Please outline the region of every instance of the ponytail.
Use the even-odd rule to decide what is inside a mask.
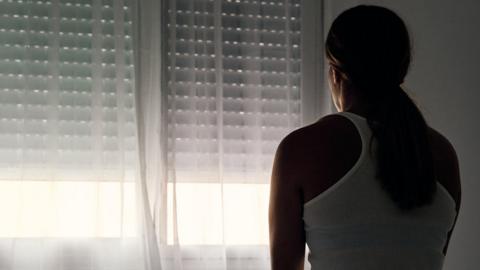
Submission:
[[[384,7],[360,5],[342,12],[333,22],[326,40],[326,55],[331,65],[337,68],[351,87],[350,91],[367,107],[367,120],[376,141],[375,155],[377,162],[377,179],[383,188],[401,210],[410,210],[431,203],[436,191],[436,182],[433,165],[433,160],[429,140],[429,129],[421,113],[415,104],[400,86],[407,73],[411,59],[411,46],[408,31],[402,19],[392,11]]]
[[[433,165],[433,159],[429,142],[428,127],[420,111],[411,99],[400,86],[397,85],[383,91],[389,94],[378,106],[374,106],[367,117],[369,125],[377,142],[376,154],[378,163],[377,170],[377,178],[380,182],[382,187],[402,210],[408,210],[431,203],[436,190],[436,183]]]

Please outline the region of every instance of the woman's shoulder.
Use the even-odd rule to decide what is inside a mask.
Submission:
[[[289,150],[289,158],[290,162],[285,162],[289,167],[289,171],[293,171],[297,172],[297,176],[295,180],[302,187],[304,200],[307,201],[325,190],[333,184],[350,170],[359,157],[362,149],[362,142],[354,124],[349,119],[337,114],[330,114],[319,119],[315,122],[297,129],[287,135],[282,142]]]
[[[446,137],[446,136],[441,133],[437,130],[432,127],[428,126],[428,133],[430,137],[431,142],[435,148],[439,148],[446,154],[451,155],[455,155],[456,157],[456,152],[452,144]]]
[[[461,186],[458,159],[454,145],[441,133],[430,126],[428,130],[435,170],[437,177],[437,181],[446,188],[457,203],[457,210],[461,199]]]
[[[326,170],[339,167],[341,168],[351,166],[349,161],[354,160],[359,156],[362,143],[361,138],[354,124],[348,119],[338,114],[330,114],[319,119],[315,122],[297,129],[291,132],[283,139],[281,143],[284,147],[289,149],[289,155],[296,165],[301,164],[306,168],[314,167],[318,169],[324,168]]]
[[[347,118],[335,113],[321,117],[321,118],[314,122],[298,128],[292,131],[282,139],[281,144],[291,149],[290,153],[295,155],[295,151],[299,155],[312,154],[329,156],[331,151],[337,152],[340,149],[350,145],[348,142],[356,142],[360,141],[357,129],[353,123]]]
[[[304,139],[313,136],[318,139],[327,138],[331,136],[344,135],[352,134],[356,129],[353,123],[347,118],[338,113],[333,113],[324,116],[320,118],[314,122],[298,128],[289,133],[286,137],[289,137],[289,140],[296,141],[304,141]]]

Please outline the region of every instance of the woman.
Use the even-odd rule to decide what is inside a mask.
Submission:
[[[306,242],[310,250],[308,258],[313,269],[441,269],[460,206],[461,192],[457,157],[454,149],[447,139],[427,125],[421,113],[401,87],[409,66],[411,56],[409,35],[403,21],[391,10],[375,6],[357,6],[344,12],[333,22],[326,41],[326,56],[329,62],[329,82],[334,103],[339,113],[329,115],[308,126],[296,130],[284,138],[277,148],[272,174],[269,216],[272,270],[303,269]]]

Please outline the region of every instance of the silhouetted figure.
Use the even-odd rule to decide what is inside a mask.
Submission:
[[[277,149],[272,174],[269,215],[272,270],[303,269],[306,242],[310,250],[308,257],[313,270],[336,269],[348,270],[373,269],[441,269],[460,205],[461,191],[457,157],[454,149],[447,139],[427,125],[420,111],[401,87],[411,61],[411,46],[408,32],[402,20],[392,11],[383,7],[362,5],[344,11],[333,22],[326,41],[326,55],[329,65],[329,82],[333,100],[339,112],[323,117],[313,124],[297,129],[284,138]]]

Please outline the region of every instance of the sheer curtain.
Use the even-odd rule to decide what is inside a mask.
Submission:
[[[270,264],[268,253],[268,185],[275,148],[280,139],[295,127],[300,126],[300,6],[299,1],[228,1],[220,0],[180,1],[169,1],[168,24],[168,85],[167,89],[168,105],[168,183],[172,196],[169,216],[176,214],[176,226],[171,231],[178,231],[178,239],[168,239],[173,243],[180,245],[185,252],[183,262],[201,264],[203,269],[268,269]]]
[[[0,0],[0,228],[0,270],[119,269],[148,269],[150,260],[143,253],[149,247],[143,239],[148,212],[142,203],[143,193],[137,176],[137,144],[135,111],[132,30],[132,11],[127,0]]]
[[[322,70],[320,41],[318,14],[311,6],[320,7],[317,0],[194,0],[0,0],[0,270],[147,269],[269,269],[267,213],[269,182],[273,154],[280,139],[293,129],[318,117]]]
[[[307,110],[311,121],[315,118],[315,93],[304,94],[301,85],[306,80],[302,76],[302,5],[300,0],[273,0],[269,1],[241,0],[177,0],[155,1],[138,1],[137,20],[137,73],[138,115],[141,165],[143,173],[143,180],[148,188],[150,212],[154,221],[153,236],[157,241],[162,269],[270,269],[268,245],[268,192],[273,155],[279,142],[285,135],[305,122]],[[320,51],[319,44],[312,41],[309,49]],[[313,69],[321,70],[318,60],[314,58]],[[321,84],[309,82],[314,92]],[[321,77],[321,72],[310,72],[311,77]],[[313,13],[312,20],[320,15]],[[320,53],[309,56],[315,58]]]

